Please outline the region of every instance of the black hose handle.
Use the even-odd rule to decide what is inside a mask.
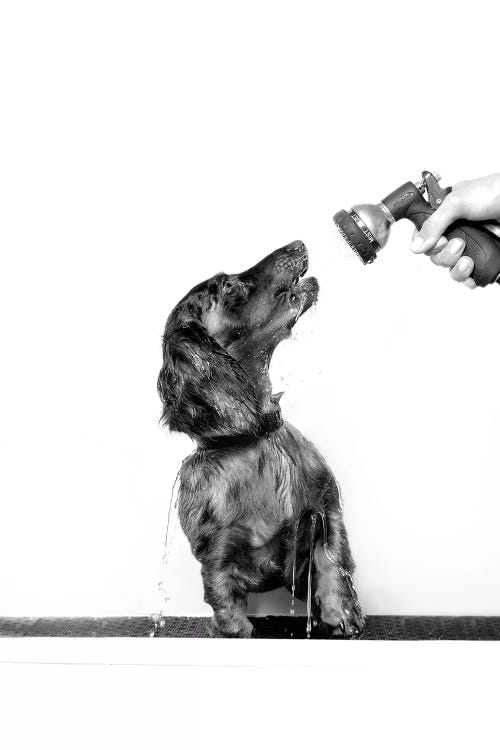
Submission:
[[[448,240],[459,238],[465,242],[464,256],[470,257],[474,263],[474,269],[471,277],[477,285],[483,287],[500,280],[500,238],[488,229],[480,222],[458,221],[449,226],[444,235]],[[435,210],[423,197],[418,189],[413,183],[409,182],[399,188],[382,201],[393,215],[396,221],[402,218],[408,218],[419,231],[426,219],[433,214]]]

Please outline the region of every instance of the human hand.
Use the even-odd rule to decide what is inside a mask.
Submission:
[[[464,241],[457,238],[448,241],[443,235],[448,226],[459,219],[474,221],[483,221],[500,220],[500,174],[494,174],[489,176],[457,183],[438,208],[426,221],[419,232],[415,231],[413,237],[412,252],[429,255],[432,262],[439,266],[449,268],[453,279],[464,284],[470,288],[475,288],[476,284],[470,277],[474,269],[474,262],[467,256],[462,257],[465,247]]]

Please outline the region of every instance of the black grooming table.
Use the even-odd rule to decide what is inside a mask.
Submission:
[[[172,638],[209,638],[208,618],[151,616],[147,617],[68,618],[0,618],[0,637],[149,637]],[[470,617],[368,616],[362,640],[476,640],[493,641],[500,640],[500,617]],[[269,616],[265,617],[249,617],[254,626],[253,638],[282,639],[304,639],[306,635],[306,621],[304,617]]]

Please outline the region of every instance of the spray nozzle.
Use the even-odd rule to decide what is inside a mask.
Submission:
[[[414,200],[421,199],[426,191],[429,195],[429,204],[436,209],[449,190],[443,190],[439,185],[440,176],[437,172],[423,171],[421,180],[416,183],[406,183],[377,204],[360,204],[353,206],[349,211],[341,210],[334,217],[334,222],[344,238],[364,263],[370,263],[374,261],[379,250],[387,244],[390,234],[390,230],[393,223],[406,215],[406,210]]]

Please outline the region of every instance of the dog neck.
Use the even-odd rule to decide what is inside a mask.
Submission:
[[[260,410],[263,415],[270,414],[281,413],[279,402],[283,392],[273,394],[271,381],[269,375],[269,367],[272,351],[270,352],[262,352],[257,356],[253,353],[244,354],[237,359],[242,368],[250,378],[254,387],[255,393],[259,402]]]
[[[216,438],[197,438],[198,445],[202,449],[233,447],[242,447],[256,442],[261,439],[270,435],[283,425],[283,421],[279,401],[284,392],[272,395],[272,388],[268,370],[270,355],[264,354],[258,357],[252,356],[244,356],[238,359],[240,365],[252,381],[259,404],[260,419],[259,426],[256,432],[252,433],[229,435]]]
[[[253,433],[238,434],[222,436],[214,438],[202,438],[198,437],[196,441],[199,449],[204,450],[232,448],[240,448],[254,444],[261,440],[270,436],[283,425],[283,421],[279,405],[275,411],[270,411],[262,415],[259,427],[257,431]]]

